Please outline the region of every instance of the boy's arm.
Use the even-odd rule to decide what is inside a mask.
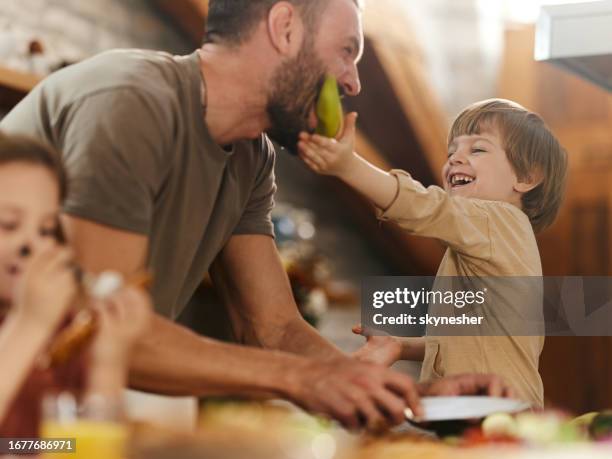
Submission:
[[[432,237],[443,241],[458,252],[481,258],[489,258],[491,253],[489,219],[484,201],[461,198],[452,198],[441,188],[434,186],[426,188],[403,171],[385,172],[369,163],[354,152],[355,123],[356,115],[351,114],[346,117],[345,130],[341,138],[337,140],[301,133],[299,142],[300,156],[311,169],[318,173],[336,176],[367,197],[380,211],[379,219],[393,221],[414,235]]]
[[[312,170],[320,174],[336,176],[364,195],[380,209],[386,209],[395,200],[398,190],[397,180],[390,174],[374,166],[354,152],[357,113],[351,113],[346,116],[345,127],[341,139],[329,139],[321,136],[304,133],[300,133],[300,140],[298,144],[300,157]]]
[[[421,183],[411,178],[409,174],[403,171],[395,170],[391,172],[398,184],[397,196],[387,208],[379,212],[379,219],[394,222],[411,234],[415,235],[435,238],[444,242],[455,251],[465,255],[482,259],[488,259],[491,255],[490,221],[491,217],[491,207],[486,201],[457,197],[452,197],[445,191],[437,186],[424,187]],[[512,213],[510,204],[499,203],[497,211]]]
[[[400,342],[402,346],[401,360],[418,361],[423,361],[425,353],[425,337],[411,337],[409,338],[399,338]]]
[[[376,167],[361,157],[357,153],[353,153],[355,157],[352,168],[337,176],[346,183],[365,196],[379,209],[388,209],[397,197],[399,189],[398,184],[398,180],[391,174]]]

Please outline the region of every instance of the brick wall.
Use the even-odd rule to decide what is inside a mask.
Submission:
[[[22,58],[29,38],[36,38],[43,42],[48,56],[54,60],[76,61],[107,49],[127,47],[158,49],[180,54],[189,52],[191,47],[188,40],[165,18],[156,9],[150,0],[1,0],[2,4],[0,11],[0,60],[11,66],[31,71],[31,65]]]

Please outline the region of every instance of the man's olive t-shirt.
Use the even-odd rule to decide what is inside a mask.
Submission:
[[[31,135],[47,141],[61,151],[69,177],[69,195],[64,207],[66,213],[123,230],[147,235],[149,239],[148,265],[156,277],[152,291],[157,311],[169,318],[176,318],[204,277],[214,259],[233,234],[273,235],[271,212],[275,190],[273,145],[264,135],[254,141],[240,141],[225,149],[214,143],[205,123],[204,90],[197,52],[188,56],[176,57],[165,53],[139,50],[119,50],[104,53],[51,75],[38,86],[1,121],[0,129],[5,132]]]

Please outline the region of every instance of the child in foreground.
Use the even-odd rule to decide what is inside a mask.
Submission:
[[[71,250],[58,241],[60,205],[66,194],[66,179],[57,153],[46,146],[24,137],[4,136],[0,133],[0,375],[0,437],[37,437],[41,420],[42,400],[45,395],[62,391],[72,391],[86,405],[88,400],[106,400],[107,406],[119,402],[127,377],[127,368],[130,349],[148,325],[151,314],[149,301],[145,293],[133,288],[124,288],[108,299],[92,305],[97,315],[97,332],[88,349],[75,355],[65,363],[51,369],[39,367],[38,362],[59,329],[68,324],[78,289]]]
[[[544,123],[537,115],[510,101],[495,99],[477,103],[464,110],[453,123],[448,140],[448,159],[442,170],[443,188],[432,186],[426,188],[404,171],[396,170],[385,172],[368,163],[354,151],[356,113],[347,114],[345,131],[339,140],[301,133],[299,146],[300,157],[314,172],[336,176],[369,198],[378,210],[380,219],[393,221],[411,234],[439,239],[448,247],[436,276],[492,277],[509,276],[542,276],[542,267],[534,233],[549,226],[557,215],[563,195],[567,165],[566,153]],[[404,339],[374,336],[357,354],[358,358],[389,364],[398,359],[423,360],[421,381],[468,372],[497,374],[512,384],[518,396],[536,407],[543,407],[543,387],[538,367],[544,339],[539,336],[463,336],[457,337],[427,336],[423,338]]]

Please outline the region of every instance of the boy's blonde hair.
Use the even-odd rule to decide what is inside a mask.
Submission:
[[[501,99],[490,99],[473,104],[460,113],[452,125],[448,141],[449,145],[458,136],[479,134],[484,131],[497,129],[501,137],[503,147],[510,163],[519,180],[537,180],[540,184],[522,196],[522,208],[529,218],[535,231],[539,232],[552,224],[558,213],[564,193],[567,171],[567,153],[540,117],[514,102]]]

